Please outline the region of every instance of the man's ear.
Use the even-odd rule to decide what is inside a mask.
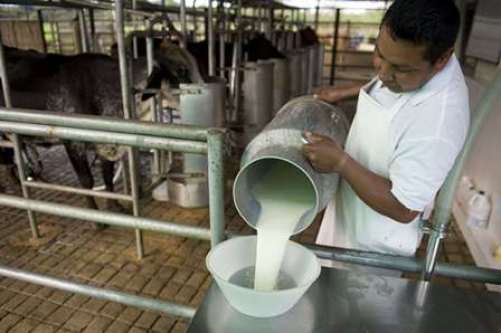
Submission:
[[[433,65],[433,71],[434,73],[438,73],[440,71],[445,67],[448,62],[454,51],[454,48],[450,48],[450,49],[446,51],[437,59]]]

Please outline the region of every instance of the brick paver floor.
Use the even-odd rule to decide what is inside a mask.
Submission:
[[[205,267],[205,257],[209,249],[209,242],[144,232],[145,258],[139,262],[136,256],[134,231],[121,228],[111,228],[96,230],[87,222],[37,214],[41,238],[33,242],[28,224],[26,212],[12,208],[0,207],[0,264],[12,267],[100,287],[104,287],[162,300],[171,301],[195,307],[200,304],[211,282],[210,276]],[[185,332],[188,326],[187,320],[160,313],[87,297],[7,278],[0,276],[0,332]],[[143,209],[143,215],[163,220],[195,226],[208,226],[208,209],[183,209],[170,204],[150,200]],[[45,158],[44,178],[48,181],[76,185],[76,179],[61,149],[51,149],[51,158]],[[459,263],[474,263],[457,228],[453,227],[451,237],[445,241],[445,247],[440,260]],[[79,206],[85,205],[82,197],[67,193],[45,192],[32,190],[33,198]],[[237,215],[228,195],[228,206],[226,210],[227,230],[238,233],[248,233],[252,232]],[[0,181],[8,194],[20,195],[19,187],[1,170]],[[465,281],[436,278],[438,282],[462,288],[474,288],[483,289],[483,285],[470,283]],[[318,221],[296,238],[305,242],[312,242],[319,226]],[[420,249],[418,254],[422,255],[424,250]]]

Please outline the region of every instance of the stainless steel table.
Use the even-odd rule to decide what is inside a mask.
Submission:
[[[321,275],[296,306],[282,316],[266,319],[253,318],[239,313],[229,305],[214,282],[210,288],[203,303],[199,308],[189,328],[188,333],[241,333],[254,332],[258,333],[275,332],[285,333],[296,332],[306,333],[337,332],[424,332],[428,333],[435,332],[466,332],[470,333],[487,332],[501,333],[501,294],[490,292],[480,292],[460,289],[429,283],[350,272],[344,270],[323,268]]]

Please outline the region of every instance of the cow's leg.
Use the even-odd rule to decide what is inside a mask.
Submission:
[[[4,179],[3,180],[7,179],[7,178],[10,173],[8,166],[14,164],[13,160],[12,151],[9,149],[4,148],[0,148],[0,171],[4,176],[0,177],[0,179]],[[0,182],[0,193],[4,193],[5,189],[3,185],[7,185],[5,184],[1,184]],[[4,137],[0,137],[1,140]]]
[[[105,190],[109,192],[114,192],[114,185],[113,181],[114,173],[114,168],[115,162],[107,160],[103,158],[100,158],[101,163],[102,167],[102,173],[103,179],[105,186]],[[117,200],[107,199],[106,204],[107,209],[112,211],[124,213],[127,211],[119,204]]]
[[[82,187],[88,189],[92,189],[94,185],[94,180],[88,163],[87,156],[86,148],[85,144],[81,143],[66,142],[64,144],[67,154]],[[87,206],[92,209],[98,209],[98,206],[93,196],[86,196]],[[104,225],[95,222],[94,226],[99,229],[104,227]]]
[[[71,163],[80,183],[82,187],[88,189],[92,189],[94,185],[94,180],[88,163],[85,146],[83,143],[65,143],[64,145],[68,156]],[[98,209],[97,203],[94,198],[90,196],[86,196],[88,208],[94,209]]]

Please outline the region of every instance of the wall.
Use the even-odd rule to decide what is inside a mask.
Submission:
[[[477,189],[483,190],[490,195],[492,204],[492,211],[489,226],[486,233],[488,242],[481,245],[489,248],[485,251],[492,253],[496,246],[501,246],[501,92],[494,109],[484,123],[479,134],[474,142],[470,156],[465,166],[463,174],[471,178]],[[486,87],[493,77],[497,66],[487,62],[479,62],[476,67],[474,76],[467,79],[469,89],[473,115],[477,106]]]
[[[4,21],[0,23],[0,29],[3,43],[8,46],[24,49],[32,49],[40,52],[44,52],[44,46],[40,30],[40,26],[38,22],[28,21]]]

